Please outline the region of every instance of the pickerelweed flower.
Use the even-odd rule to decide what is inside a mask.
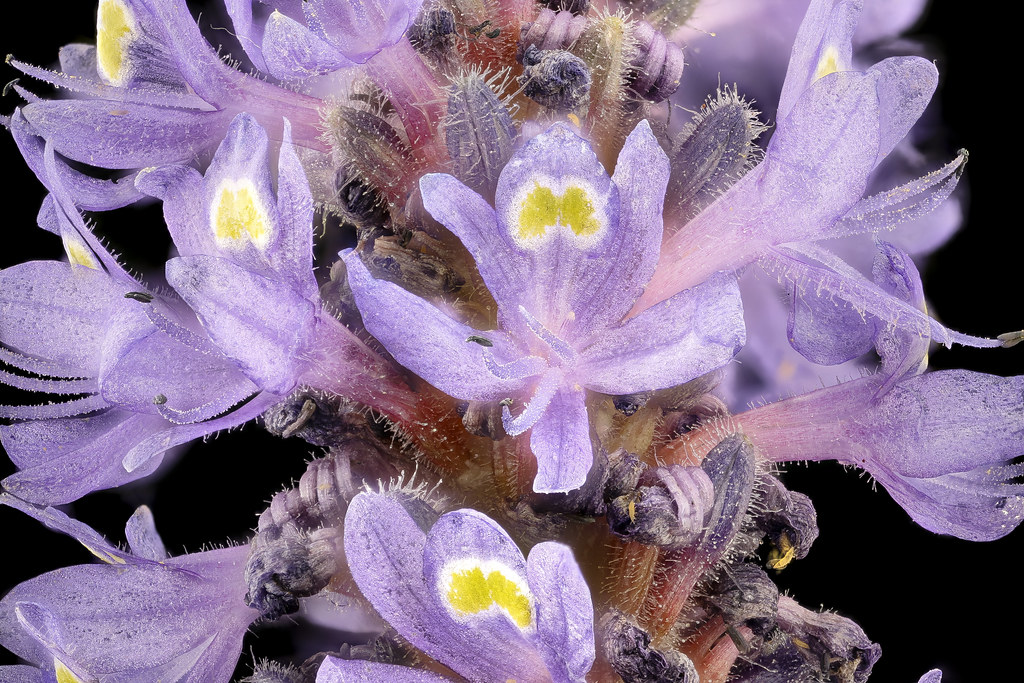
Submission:
[[[95,43],[65,46],[57,70],[8,60],[52,97],[23,80],[4,126],[46,193],[36,223],[64,245],[61,260],[33,260],[0,269],[0,381],[16,390],[0,407],[0,439],[15,469],[2,480],[0,504],[79,541],[103,562],[48,571],[15,586],[0,601],[0,642],[20,663],[0,664],[0,682],[169,681],[275,683],[394,681],[750,683],[867,680],[883,652],[868,631],[840,613],[805,608],[778,573],[803,561],[829,526],[779,468],[789,462],[831,460],[866,471],[923,529],[972,541],[1001,539],[1024,519],[1024,378],[929,367],[933,343],[988,348],[1018,344],[1024,331],[975,337],[939,322],[927,299],[918,264],[958,227],[966,151],[936,159],[919,124],[939,81],[938,68],[897,38],[922,12],[922,0],[701,1],[695,0],[223,0],[226,31],[195,18],[185,0],[98,0]],[[219,467],[192,454],[171,468],[170,450],[249,422],[316,448],[296,482],[264,499],[255,529],[234,528],[229,546],[171,556],[147,507],[179,505],[210,527],[229,510],[226,496],[285,458],[247,450]],[[158,203],[169,239],[142,224],[128,237],[105,240],[105,217],[145,203]],[[93,500],[131,501],[124,550],[98,533]],[[141,235],[161,243],[158,266],[139,274],[116,250]],[[251,643],[276,658],[239,661],[248,631],[289,633],[293,651]],[[184,464],[201,473],[177,504],[159,495]],[[870,528],[856,548],[875,567]],[[955,584],[934,600],[974,589]],[[918,616],[894,614],[909,632]]]

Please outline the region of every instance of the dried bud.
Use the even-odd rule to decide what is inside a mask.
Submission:
[[[609,455],[609,476],[606,484],[605,497],[608,501],[631,492],[637,487],[641,476],[647,468],[646,464],[635,454],[620,450]]]
[[[614,533],[644,544],[670,548],[686,547],[700,536],[714,502],[714,485],[702,468],[671,465],[646,471],[640,478],[639,486],[632,492],[614,499],[607,509],[608,521]]]
[[[317,530],[311,533],[288,534],[272,540],[257,534],[246,565],[245,579],[248,589],[245,599],[247,605],[257,610],[266,618],[271,620],[298,610],[298,598],[314,595],[327,585],[331,578],[337,571],[341,554],[342,534],[341,529],[332,527]]]
[[[448,112],[444,123],[445,139],[449,155],[454,163],[453,174],[468,186],[489,197],[493,195],[499,173],[511,156],[517,136],[517,132],[508,108],[493,90],[494,79],[486,79],[481,73],[471,73],[455,79],[449,91]]]
[[[649,23],[643,20],[632,23],[633,36],[636,43],[636,49],[627,83],[637,97],[656,103],[664,101],[675,92],[679,85],[684,67],[684,60],[681,48],[669,40]]]
[[[632,683],[699,683],[699,677],[692,661],[682,653],[674,650],[659,650],[652,647],[650,635],[618,610],[611,609],[601,619],[599,627],[603,640],[603,651],[613,669],[625,681]]]
[[[777,629],[767,636],[760,655],[750,663],[740,665],[735,672],[736,680],[760,683],[785,683],[798,680],[826,680],[838,683],[862,683],[868,679],[874,664],[881,655],[881,647],[869,640],[860,627],[850,620],[833,613],[808,611],[787,596],[779,597]]]
[[[410,28],[407,35],[410,42],[417,51],[435,63],[445,65],[455,45],[456,31],[455,15],[448,8],[438,5],[423,9],[415,22]]]
[[[666,204],[666,213],[678,223],[683,223],[693,217],[720,195],[758,161],[761,152],[754,142],[766,128],[757,120],[758,113],[729,87],[718,92],[714,99],[709,99],[676,141],[671,156],[671,173],[666,196],[674,199]]]
[[[533,46],[541,50],[560,50],[570,48],[582,35],[588,23],[586,17],[574,15],[571,11],[562,11],[556,12],[544,7],[538,14],[534,21],[523,25],[521,29],[516,58],[522,63],[529,47]]]
[[[788,491],[777,478],[768,476],[765,481],[763,507],[765,511],[756,519],[756,526],[766,537],[771,546],[768,559],[768,566],[779,571],[787,566],[792,560],[805,558],[819,532],[816,521],[816,512],[810,499],[804,494]]]
[[[520,81],[524,86],[524,94],[539,104],[559,112],[566,112],[575,109],[586,102],[590,90],[591,80],[589,69],[583,60],[569,52],[562,50],[539,50],[533,46],[529,46],[524,55],[523,63],[526,67]]]
[[[613,397],[613,404],[616,409],[624,415],[628,417],[634,415],[637,411],[645,406],[654,393],[650,391],[618,396]]]
[[[399,238],[392,236],[376,238],[370,248],[363,251],[363,260],[374,277],[390,281],[419,296],[431,298],[454,292],[465,283],[456,271],[435,255],[403,247]]]
[[[335,193],[334,208],[343,220],[361,229],[381,228],[388,223],[390,216],[386,201],[381,194],[350,168],[346,167],[337,170],[335,176]]]
[[[775,623],[779,593],[778,588],[760,567],[749,563],[741,563],[730,567],[719,575],[716,581],[707,587],[707,595],[702,598],[702,603],[720,612],[726,624],[730,626],[735,626],[746,623],[755,633],[764,635]]]
[[[586,15],[590,8],[590,0],[541,0],[540,4],[547,8],[556,12],[564,11],[577,15]]]
[[[285,438],[296,436],[316,445],[328,447],[336,443],[345,435],[351,433],[353,426],[338,414],[342,407],[338,402],[307,391],[301,391],[292,395],[265,411],[262,417],[265,428],[270,433]]]

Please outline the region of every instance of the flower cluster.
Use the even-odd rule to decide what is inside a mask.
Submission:
[[[225,60],[182,0],[99,0],[95,43],[65,45],[55,71],[12,59],[12,66],[59,97],[40,96],[26,80],[13,86],[24,102],[2,121],[46,192],[37,225],[60,238],[64,257],[0,269],[0,381],[23,392],[0,410],[0,440],[16,471],[3,479],[0,502],[81,543],[103,563],[62,568],[21,583],[0,600],[0,644],[26,664],[0,667],[0,681],[229,681],[237,669],[252,683],[335,683],[343,681],[865,681],[882,651],[852,620],[782,595],[772,574],[807,556],[819,532],[811,498],[787,488],[779,472],[786,462],[831,460],[866,471],[924,529],[976,542],[1003,538],[1024,518],[1024,378],[928,368],[932,344],[993,348],[1018,344],[1024,331],[982,338],[952,330],[930,314],[917,264],[958,226],[952,202],[968,153],[931,163],[908,136],[938,86],[936,65],[890,40],[917,17],[921,3],[836,0],[734,13],[728,3],[561,0],[223,0],[237,52]],[[319,449],[295,486],[274,494],[246,543],[170,557],[145,504],[127,520],[126,551],[57,507],[156,476],[179,446],[250,422]],[[86,217],[146,202],[159,204],[173,250],[160,272],[137,274],[99,237]],[[290,661],[239,662],[245,632],[271,622],[293,626],[303,654]],[[767,126],[729,60],[759,40],[768,56],[750,87],[770,113]],[[766,20],[795,26],[788,66],[758,29]],[[721,27],[716,31],[679,44],[686,24]],[[681,125],[676,101],[701,107]],[[329,623],[333,636],[307,632],[310,623]],[[711,66],[736,86],[709,83]],[[807,392],[818,376],[843,379]]]

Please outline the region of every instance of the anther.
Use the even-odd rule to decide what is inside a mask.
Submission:
[[[153,301],[154,297],[153,295],[146,292],[132,291],[124,294],[124,298],[131,299],[144,303],[149,303]]]

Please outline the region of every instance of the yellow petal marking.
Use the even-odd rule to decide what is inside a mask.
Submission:
[[[601,222],[595,214],[594,206],[586,191],[578,186],[569,186],[561,195],[557,195],[549,188],[536,183],[534,188],[521,203],[518,220],[518,236],[523,239],[532,239],[542,237],[546,234],[547,228],[560,225],[569,227],[577,236],[586,237],[596,233],[601,227]]]
[[[63,236],[64,247],[70,263],[74,266],[83,266],[92,269],[99,269],[99,263],[89,249],[79,241]]]
[[[54,660],[56,679],[57,683],[85,683],[72,672],[59,660],[55,658]]]
[[[237,245],[241,241],[248,239],[260,248],[264,248],[269,241],[270,231],[267,218],[258,199],[258,194],[251,181],[244,179],[234,181],[226,181],[222,184],[211,209],[211,224],[218,242]]]
[[[485,611],[495,606],[505,611],[515,624],[522,628],[530,626],[532,622],[532,605],[530,597],[522,590],[519,581],[508,577],[501,569],[491,563],[483,568],[477,566],[452,572],[448,577],[446,597],[452,608],[459,613],[469,615]]]
[[[128,8],[118,0],[101,0],[99,7],[97,21],[97,63],[100,74],[106,80],[116,85],[122,85],[127,71],[126,48],[134,36],[135,28],[135,20]]]
[[[833,46],[827,46],[820,58],[814,75],[813,80],[817,80],[832,73],[840,71],[840,58],[838,50]]]

